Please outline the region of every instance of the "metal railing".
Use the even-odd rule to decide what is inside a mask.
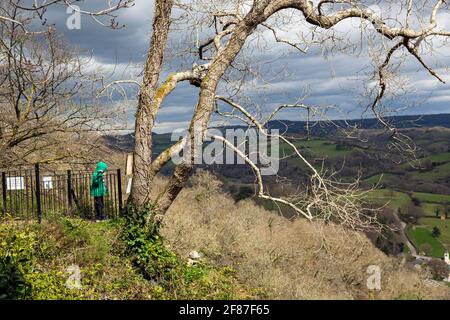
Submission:
[[[37,163],[34,168],[11,170],[1,172],[0,212],[4,215],[9,215],[16,219],[31,220],[36,219],[39,223],[44,215],[51,213],[57,213],[89,219],[94,219],[94,198],[90,196],[91,173],[86,171],[76,171],[68,170],[64,172],[44,170]],[[104,197],[104,212],[108,218],[117,218],[122,210],[122,190],[121,169],[105,172],[105,183],[108,189],[108,195]]]

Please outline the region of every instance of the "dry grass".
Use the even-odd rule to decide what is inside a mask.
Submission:
[[[248,288],[256,288],[260,298],[289,299],[317,299],[416,298],[450,298],[448,289],[428,287],[424,282],[428,274],[419,274],[415,271],[403,266],[397,259],[390,258],[374,247],[363,234],[346,230],[339,226],[310,223],[302,219],[291,221],[257,206],[250,200],[235,204],[231,197],[220,190],[221,184],[212,174],[203,171],[193,176],[193,187],[184,189],[168,212],[162,232],[172,249],[185,258],[191,250],[198,250],[215,265],[228,265],[236,268],[239,280]],[[379,265],[382,271],[382,291],[370,292],[366,287],[367,275],[366,270],[369,265]]]

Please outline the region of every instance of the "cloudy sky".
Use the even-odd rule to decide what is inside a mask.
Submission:
[[[285,45],[275,43],[269,39],[270,33],[266,34],[267,42],[254,48],[255,64],[264,79],[270,79],[270,85],[261,81],[247,90],[246,95],[255,100],[267,110],[279,104],[292,103],[306,90],[307,96],[305,102],[310,104],[336,107],[328,113],[330,118],[361,118],[363,108],[369,102],[361,97],[363,90],[361,78],[366,77],[371,65],[368,57],[343,54],[336,54],[325,58],[318,47],[311,47],[307,54],[302,54]],[[126,26],[115,31],[95,23],[89,16],[81,16],[81,29],[68,30],[66,23],[69,15],[64,7],[53,7],[47,14],[48,22],[56,25],[56,29],[64,34],[70,43],[88,51],[95,66],[108,74],[115,70],[113,79],[128,78],[139,78],[139,72],[145,58],[151,31],[153,0],[136,0],[134,7],[120,11],[117,21]],[[410,89],[407,100],[399,99],[390,104],[394,114],[413,114],[450,113],[450,85],[441,83],[422,70],[414,60],[410,59],[404,67],[404,75],[410,79]],[[181,83],[165,102],[157,120],[157,132],[166,132],[187,126],[198,96],[198,89]],[[337,30],[357,39],[360,35],[356,22],[348,21],[337,26]],[[435,59],[429,59],[431,63],[437,62],[450,65],[450,47],[439,49]],[[130,125],[135,110],[136,98],[134,92],[130,88],[128,99]],[[280,114],[279,118],[293,120],[304,120],[303,115],[296,111],[287,111]],[[93,0],[82,3],[82,9],[100,8],[104,1]],[[177,29],[172,36],[176,44],[178,40],[191,36]],[[437,20],[450,28],[449,15],[443,12]],[[442,77],[450,82],[450,75],[448,70],[438,68]],[[177,59],[182,60],[182,56],[177,56],[166,72],[182,64],[176,64]],[[288,30],[291,36],[297,34],[295,25]],[[372,116],[365,113],[366,118]]]

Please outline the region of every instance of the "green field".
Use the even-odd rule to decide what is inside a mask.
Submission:
[[[425,202],[443,204],[450,203],[450,195],[434,194],[430,193],[414,192],[413,192],[412,196],[418,199],[422,202]]]
[[[363,182],[364,182],[370,185],[376,185],[390,179],[390,178],[395,176],[395,175],[387,173],[382,173],[384,174],[379,174],[375,175],[363,180]]]
[[[395,191],[388,189],[376,189],[371,192],[368,199],[378,203],[388,203],[388,206],[395,209],[400,207],[405,207],[411,202],[411,198],[409,194],[403,192]],[[442,211],[447,203],[450,203],[450,195],[435,194],[429,193],[413,192],[412,197],[416,198],[421,201],[421,206],[427,215],[434,216],[436,208],[438,208]],[[375,176],[371,178],[375,180]],[[379,175],[376,176],[379,178]]]
[[[425,158],[430,160],[433,162],[450,162],[450,152],[443,152],[445,153],[440,153],[429,156]]]
[[[444,206],[440,204],[434,203],[422,203],[421,206],[425,212],[427,216],[432,216],[434,217],[436,213],[436,209],[439,209],[439,214],[441,214],[443,212],[444,208]]]
[[[441,258],[446,250],[450,250],[450,219],[444,220],[435,217],[435,209],[439,207],[442,213],[443,205],[441,204],[450,199],[450,196],[446,195],[433,194],[429,193],[418,193],[416,192],[412,195],[422,201],[421,206],[427,216],[419,219],[419,225],[415,229],[411,228],[408,232],[411,239],[419,250],[421,245],[428,243],[432,248],[431,256]],[[386,204],[394,210],[408,206],[411,202],[410,196],[406,193],[385,189],[379,189],[371,192],[367,200],[382,204]],[[432,237],[432,231],[433,227],[438,227],[441,233],[441,234],[438,238]]]
[[[307,141],[297,141],[299,142],[291,141],[305,156],[320,157],[326,158],[331,157],[344,156],[349,154],[354,151],[351,149],[345,149],[343,150],[337,149],[337,145],[333,141],[327,140],[311,140]],[[284,155],[288,156],[293,154],[294,152],[288,144],[284,143],[280,143],[280,155]]]
[[[444,245],[447,250],[450,249],[450,219],[442,220],[438,218],[434,218],[426,217],[425,218],[421,218],[419,221],[420,225],[427,229],[431,231],[434,227],[438,227],[441,232],[441,234],[438,239]]]
[[[418,159],[414,161],[408,162],[402,164],[401,167],[405,169],[413,169],[414,167],[418,167],[419,165],[424,163],[426,161],[430,161],[434,163],[445,163],[450,162],[450,152],[442,152]]]
[[[411,228],[408,230],[408,234],[411,239],[418,248],[420,253],[420,249],[423,244],[429,244],[431,247],[431,251],[428,256],[439,258],[443,258],[445,251],[445,249],[443,245],[437,238],[433,237],[431,232],[428,228],[422,227],[417,227],[415,228]]]
[[[432,147],[439,148],[446,147],[448,145],[448,141],[433,141],[435,142],[429,141],[427,145],[429,146],[427,147]],[[448,139],[448,138],[449,137],[445,138]]]
[[[432,181],[440,178],[450,176],[450,152],[442,152],[425,157],[411,162],[403,163],[400,167],[407,170],[413,170],[410,174],[413,178],[420,179],[428,180]],[[425,163],[425,161],[430,161],[433,163],[438,163],[441,165],[434,166],[432,170],[425,172],[412,169],[416,168]]]
[[[411,176],[417,179],[429,180],[432,181],[445,177],[450,176],[450,162],[449,162],[442,165],[434,167],[431,171],[425,172],[419,172],[419,171],[411,173]]]
[[[405,207],[411,202],[411,200],[408,194],[401,192],[395,191],[388,189],[378,189],[372,191],[368,196],[367,200],[372,201],[379,204],[388,204],[389,208],[395,209]]]

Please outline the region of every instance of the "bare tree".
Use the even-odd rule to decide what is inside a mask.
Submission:
[[[44,18],[44,13],[48,6],[62,3],[69,6],[77,1],[34,1],[30,7],[25,6],[31,2],[17,1],[7,1],[0,4],[0,66],[1,70],[0,87],[0,151],[2,155],[0,167],[37,162],[53,162],[63,160],[90,157],[98,149],[100,136],[94,132],[111,129],[111,111],[102,110],[92,95],[94,91],[92,87],[96,79],[94,73],[83,70],[83,66],[89,64],[90,58],[81,58],[82,52],[69,46],[56,32],[51,26],[33,30],[33,21]],[[121,0],[120,3],[106,11],[112,15],[113,9],[125,6]]]
[[[439,28],[437,16],[447,5],[443,0],[427,1],[355,1],[351,0],[337,1],[276,0],[234,1],[225,3],[216,1],[188,1],[179,4],[192,22],[197,14],[196,29],[204,18],[203,26],[210,25],[214,34],[202,43],[197,43],[198,60],[190,70],[173,73],[158,87],[157,82],[162,70],[162,61],[171,22],[171,10],[174,5],[173,1],[156,0],[155,13],[151,43],[145,67],[136,120],[134,177],[131,200],[134,205],[140,208],[152,201],[157,215],[164,215],[185,184],[193,169],[195,151],[208,136],[208,128],[212,115],[216,113],[226,115],[218,109],[218,103],[224,103],[233,109],[232,115],[257,129],[263,134],[270,135],[266,124],[282,109],[291,107],[302,108],[309,112],[314,108],[301,103],[281,106],[275,109],[267,119],[260,120],[243,104],[217,94],[222,81],[236,68],[237,60],[244,49],[247,40],[258,33],[262,28],[271,32],[277,41],[295,48],[301,52],[306,52],[311,44],[319,45],[325,50],[346,50],[347,39],[334,33],[334,27],[341,22],[352,19],[359,21],[361,32],[372,49],[371,54],[376,54],[375,71],[371,80],[379,84],[370,88],[372,100],[368,107],[391,134],[394,147],[406,149],[407,141],[383,116],[382,102],[396,74],[391,65],[397,53],[414,58],[429,74],[444,83],[443,78],[425,62],[423,56],[428,54],[436,41],[445,40],[450,33]],[[230,142],[222,141],[228,147],[233,148],[251,166],[257,177],[258,196],[290,206],[309,219],[323,217],[327,220],[337,220],[355,227],[367,221],[368,217],[360,217],[361,206],[351,207],[357,197],[353,191],[354,185],[344,186],[337,181],[325,177],[322,173],[315,169],[288,138],[279,136],[285,142],[293,148],[294,152],[311,170],[311,192],[300,201],[286,198],[275,198],[266,193],[257,164],[251,162],[245,154],[240,154]],[[152,160],[151,134],[156,116],[163,100],[183,80],[199,87],[199,98],[188,131],[188,136]],[[153,176],[170,160],[172,155],[183,148],[189,151],[181,164],[177,165],[163,192],[153,200],[149,198]],[[283,38],[279,31],[283,24],[283,14],[301,17],[302,26],[307,28],[306,34],[310,34],[312,38],[301,37],[296,41]],[[369,6],[373,4],[388,5],[397,9],[379,14]]]
[[[148,55],[144,70],[143,82],[140,89],[139,100],[136,116],[135,131],[135,138],[132,191],[131,196],[131,200],[137,207],[141,208],[150,200],[148,198],[152,180],[154,176],[160,169],[157,159],[152,163],[152,130],[154,126],[157,113],[162,101],[171,90],[170,84],[171,79],[168,80],[169,84],[158,89],[158,83],[162,69],[164,53],[168,37],[171,20],[171,15],[173,4],[172,0],[165,1],[157,0],[155,3],[155,13],[153,25],[153,32]]]
[[[393,68],[392,60],[413,57],[429,74],[444,83],[443,78],[422,57],[431,54],[437,40],[444,44],[450,33],[441,29],[438,23],[439,12],[448,5],[442,0],[363,1],[345,0],[331,0],[313,1],[302,0],[208,1],[198,0],[175,3],[186,15],[180,19],[188,20],[196,31],[203,28],[213,31],[205,41],[200,41],[198,35],[193,50],[198,53],[195,62],[189,70],[172,73],[160,84],[164,56],[167,45],[175,2],[171,0],[156,0],[152,36],[143,75],[142,83],[131,80],[118,81],[114,84],[129,82],[140,85],[139,101],[136,115],[134,161],[134,175],[130,200],[138,209],[152,202],[159,218],[165,213],[184,186],[192,171],[195,160],[195,152],[208,136],[208,129],[213,113],[239,120],[257,129],[261,134],[271,137],[267,124],[282,110],[289,108],[298,108],[309,113],[316,112],[317,106],[306,105],[302,100],[275,108],[267,118],[261,118],[248,104],[237,101],[238,93],[245,82],[245,76],[234,82],[233,75],[255,72],[251,68],[239,62],[248,40],[261,34],[262,30],[269,31],[276,41],[304,53],[314,44],[325,51],[356,51],[357,45],[370,47],[369,53],[375,66],[371,79],[376,85],[367,85],[367,93],[372,102],[367,105],[391,136],[393,147],[402,150],[412,149],[409,140],[383,118],[383,101],[388,94],[395,96],[389,89],[399,82],[399,62]],[[334,179],[333,173],[327,175],[314,167],[285,135],[277,135],[280,139],[293,149],[293,153],[302,160],[311,172],[311,182],[306,191],[294,197],[272,197],[266,190],[258,166],[226,140],[223,144],[236,151],[255,172],[259,197],[289,206],[308,219],[321,218],[340,221],[354,227],[370,223],[371,217],[364,215],[355,184],[344,184]],[[155,119],[164,100],[181,81],[188,81],[199,89],[199,97],[186,137],[156,157],[153,157],[151,133],[155,124]],[[177,165],[163,192],[154,199],[150,199],[153,178],[170,159],[183,148],[186,152],[182,163]],[[132,0],[107,1],[107,7],[94,13],[77,9],[81,13],[88,15],[101,24],[119,28],[114,11],[134,5]],[[75,9],[76,0],[35,1],[28,7],[19,0],[12,1],[8,2],[12,9],[32,12],[33,16],[44,20],[45,9],[54,4],[61,4]],[[346,36],[335,32],[335,25],[347,20],[357,20],[360,24],[361,35],[366,41],[358,40],[355,47]],[[13,25],[25,34],[36,33],[25,26],[25,21],[3,13],[0,20]],[[305,30],[294,40],[286,35],[285,25],[297,23]],[[230,83],[236,87],[228,96],[217,94],[224,82]],[[371,8],[374,3],[388,8],[383,14]],[[227,105],[233,111],[224,113],[219,107],[220,103]],[[98,17],[109,17],[111,23],[106,23]],[[104,89],[112,88],[113,83]]]
[[[62,5],[71,8],[72,10],[84,15],[90,16],[94,21],[103,26],[114,28],[118,28],[121,27],[117,21],[117,16],[116,12],[120,9],[124,8],[128,8],[134,5],[134,0],[104,0],[104,7],[96,11],[89,11],[81,9],[76,5],[82,3],[82,0],[8,0],[3,3],[3,8],[0,13],[0,21],[12,23],[18,28],[27,33],[38,33],[42,31],[30,28],[30,22],[34,19],[42,20],[44,24],[46,23],[45,14],[50,7],[57,5]],[[15,13],[12,15],[10,14],[11,10]],[[18,13],[23,13],[20,15],[16,14]]]

